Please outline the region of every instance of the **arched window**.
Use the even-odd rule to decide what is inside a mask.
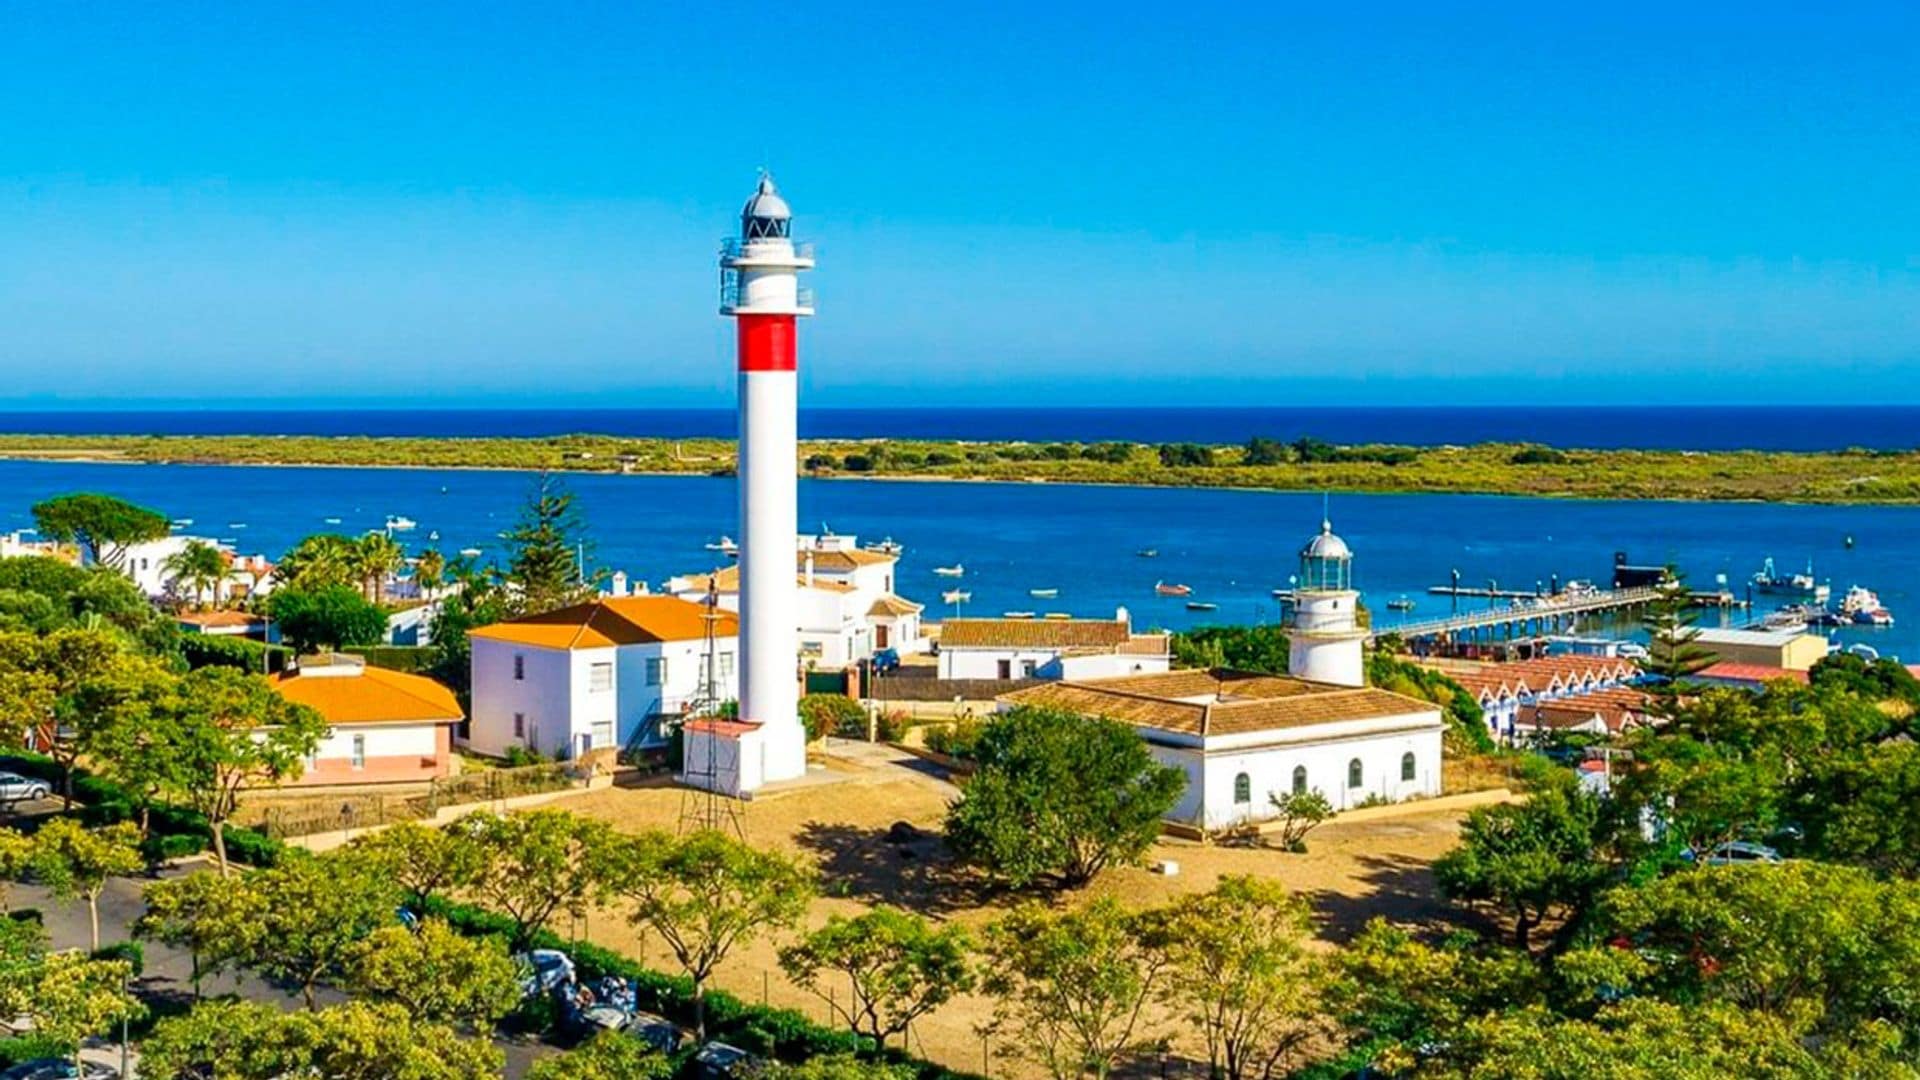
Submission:
[[[1350,761],[1348,768],[1348,788],[1358,789],[1363,786],[1363,767],[1360,759],[1356,758]]]
[[[1404,754],[1401,760],[1401,780],[1406,781],[1413,781],[1416,777],[1416,759],[1413,753],[1409,752]]]
[[[1236,775],[1234,782],[1234,801],[1236,805],[1245,805],[1251,803],[1251,787],[1249,774],[1243,772]]]
[[[1292,775],[1292,794],[1297,795],[1304,795],[1307,791],[1308,778],[1306,768],[1302,765],[1295,768]]]

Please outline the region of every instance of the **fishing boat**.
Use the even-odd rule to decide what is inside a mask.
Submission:
[[[1149,548],[1136,551],[1137,556],[1143,558],[1155,558],[1159,555],[1158,549]]]
[[[1052,598],[1057,597],[1059,592],[1058,588],[1035,588],[1029,590],[1029,596],[1036,598]]]
[[[864,549],[870,552],[881,554],[897,556],[903,553],[903,545],[893,540],[890,535],[878,542],[863,545]]]
[[[1791,597],[1796,600],[1824,605],[1830,599],[1831,589],[1828,584],[1817,582],[1813,575],[1811,560],[1805,573],[1783,574],[1777,572],[1772,557],[1763,560],[1763,567],[1753,575],[1751,581],[1756,593],[1763,595]]]
[[[1177,597],[1190,595],[1192,591],[1190,586],[1183,584],[1168,584],[1164,582],[1156,582],[1154,589],[1155,593],[1160,596]]]
[[[1881,603],[1876,592],[1856,585],[1849,588],[1841,604],[1840,611],[1852,624],[1880,627],[1893,626],[1894,618]]]
[[[1410,597],[1403,595],[1387,602],[1386,606],[1388,610],[1398,612],[1406,612],[1414,610],[1416,604]]]
[[[731,537],[723,535],[718,541],[709,542],[704,545],[705,550],[730,553],[737,553],[738,545]]]
[[[964,575],[965,569],[963,564],[956,564],[952,566],[942,567],[934,567],[932,572],[937,576],[948,577],[960,577]]]
[[[402,515],[389,515],[385,521],[385,529],[389,531],[408,531],[417,527],[417,522]]]
[[[1199,601],[1188,601],[1185,606],[1189,611],[1213,611],[1218,609],[1218,603]]]
[[[970,592],[956,589],[942,592],[943,603],[958,604],[969,601],[972,597]]]

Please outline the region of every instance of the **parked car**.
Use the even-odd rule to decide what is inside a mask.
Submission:
[[[651,1013],[635,1012],[621,1030],[626,1034],[640,1040],[661,1053],[672,1054],[678,1050],[682,1039],[682,1034],[679,1028],[669,1020]]]
[[[709,1042],[701,1047],[693,1059],[693,1076],[698,1080],[747,1080],[764,1075],[765,1062],[744,1050],[721,1042]]]
[[[520,983],[523,998],[529,998],[544,992],[548,992],[574,980],[574,963],[568,955],[558,950],[546,949],[536,949],[526,953],[518,954],[515,958],[522,972]]]
[[[0,1080],[119,1080],[120,1074],[115,1068],[96,1062],[83,1061],[77,1073],[72,1062],[62,1058],[43,1058],[23,1062],[0,1072]]]
[[[890,674],[898,671],[901,665],[900,657],[896,649],[890,647],[880,649],[874,652],[871,662],[871,669],[874,674]]]
[[[1731,841],[1717,845],[1698,859],[1702,865],[1717,866],[1781,863],[1782,859],[1777,850],[1765,845],[1748,841]]]
[[[48,798],[51,791],[50,785],[46,781],[25,777],[9,772],[0,772],[0,806],[11,806],[21,802]]]

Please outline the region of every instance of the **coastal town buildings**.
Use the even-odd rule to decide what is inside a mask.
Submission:
[[[1510,744],[1537,730],[1570,730],[1591,728],[1596,714],[1607,729],[1615,731],[1642,717],[1645,696],[1637,691],[1607,697],[1608,691],[1629,690],[1642,674],[1634,662],[1615,656],[1572,654],[1496,664],[1444,663],[1435,664],[1472,696],[1481,709],[1489,732],[1497,741]]]
[[[1163,633],[1134,633],[1128,611],[1120,607],[1112,619],[954,618],[941,623],[938,645],[938,677],[945,680],[1087,679],[1166,672],[1170,668],[1170,636]]]
[[[270,644],[279,643],[278,625],[266,616],[227,609],[210,610],[181,612],[175,619],[183,632],[207,635],[244,638]]]
[[[52,541],[36,539],[37,533],[29,528],[0,534],[0,558],[37,556],[55,558],[70,562],[78,561],[77,548]]]
[[[264,596],[272,591],[274,564],[263,555],[238,553],[232,546],[210,538],[174,534],[154,540],[127,545],[122,554],[118,569],[149,597],[156,600],[192,600],[191,589],[175,581],[167,566],[169,560],[195,541],[210,545],[222,553],[228,564],[228,574],[215,588],[212,595],[198,598],[213,604],[233,603],[252,596]]]
[[[339,655],[301,657],[294,666],[269,678],[274,690],[290,701],[311,707],[325,719],[331,728],[293,785],[306,787],[387,783],[422,782],[450,775],[453,769],[453,729],[464,717],[451,690],[428,677],[369,666],[358,657]]]
[[[1717,661],[1751,665],[1785,671],[1806,671],[1830,652],[1829,640],[1823,635],[1795,627],[1746,629],[1704,628],[1698,630],[1693,644],[1713,655]]]
[[[1436,795],[1441,791],[1443,718],[1433,704],[1376,688],[1329,685],[1288,677],[1216,669],[1170,671],[1153,674],[1049,683],[1014,691],[999,698],[1000,707],[1038,706],[1124,722],[1137,729],[1158,761],[1181,768],[1189,781],[1180,802],[1168,816],[1170,822],[1216,831],[1275,817],[1272,795],[1319,791],[1337,811],[1367,803]]]
[[[515,747],[568,760],[595,751],[664,745],[670,724],[698,705],[715,706],[738,697],[739,618],[729,611],[715,611],[672,596],[609,597],[470,630],[472,715],[466,744],[479,753],[502,756]],[[712,686],[707,683],[710,625]]]
[[[842,669],[871,657],[876,650],[892,649],[901,654],[920,653],[928,648],[921,622],[923,606],[895,593],[898,555],[859,547],[856,536],[798,535],[796,539],[794,576],[799,660],[802,666],[826,670]],[[727,566],[712,571],[684,574],[669,579],[664,592],[692,602],[703,602],[711,588],[720,606],[736,613],[740,610],[740,567]]]

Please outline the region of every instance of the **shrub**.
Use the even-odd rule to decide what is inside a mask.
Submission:
[[[1567,454],[1559,450],[1542,446],[1528,446],[1514,453],[1509,459],[1510,463],[1515,465],[1564,464],[1570,460]]]
[[[961,460],[957,455],[941,451],[927,453],[924,464],[934,467],[940,467],[959,464]]]
[[[1192,443],[1172,443],[1159,446],[1158,453],[1161,464],[1166,467],[1202,467],[1214,465],[1214,455],[1211,448]]]
[[[867,711],[859,702],[840,694],[816,693],[803,696],[799,702],[799,711],[806,730],[807,741],[813,742],[829,733],[844,737],[865,739],[867,732]]]
[[[848,454],[841,465],[844,470],[850,472],[870,472],[876,467],[873,457],[863,454]]]
[[[508,767],[521,767],[546,763],[548,759],[544,755],[537,751],[524,746],[516,745],[508,747],[505,756],[505,762]]]
[[[105,946],[93,952],[91,958],[97,960],[115,960],[124,961],[130,965],[132,975],[138,978],[144,969],[144,952],[141,944],[134,941],[126,941]]]
[[[931,750],[957,759],[970,760],[975,757],[977,744],[984,727],[983,721],[974,717],[962,717],[949,724],[936,726],[930,729],[926,736],[927,747]]]
[[[804,462],[804,467],[810,471],[831,470],[839,467],[839,459],[830,454],[822,453],[815,453],[808,456]]]
[[[283,647],[236,637],[192,633],[180,635],[179,647],[190,668],[196,669],[212,666],[225,666],[252,673],[264,673],[282,670],[291,651]]]

